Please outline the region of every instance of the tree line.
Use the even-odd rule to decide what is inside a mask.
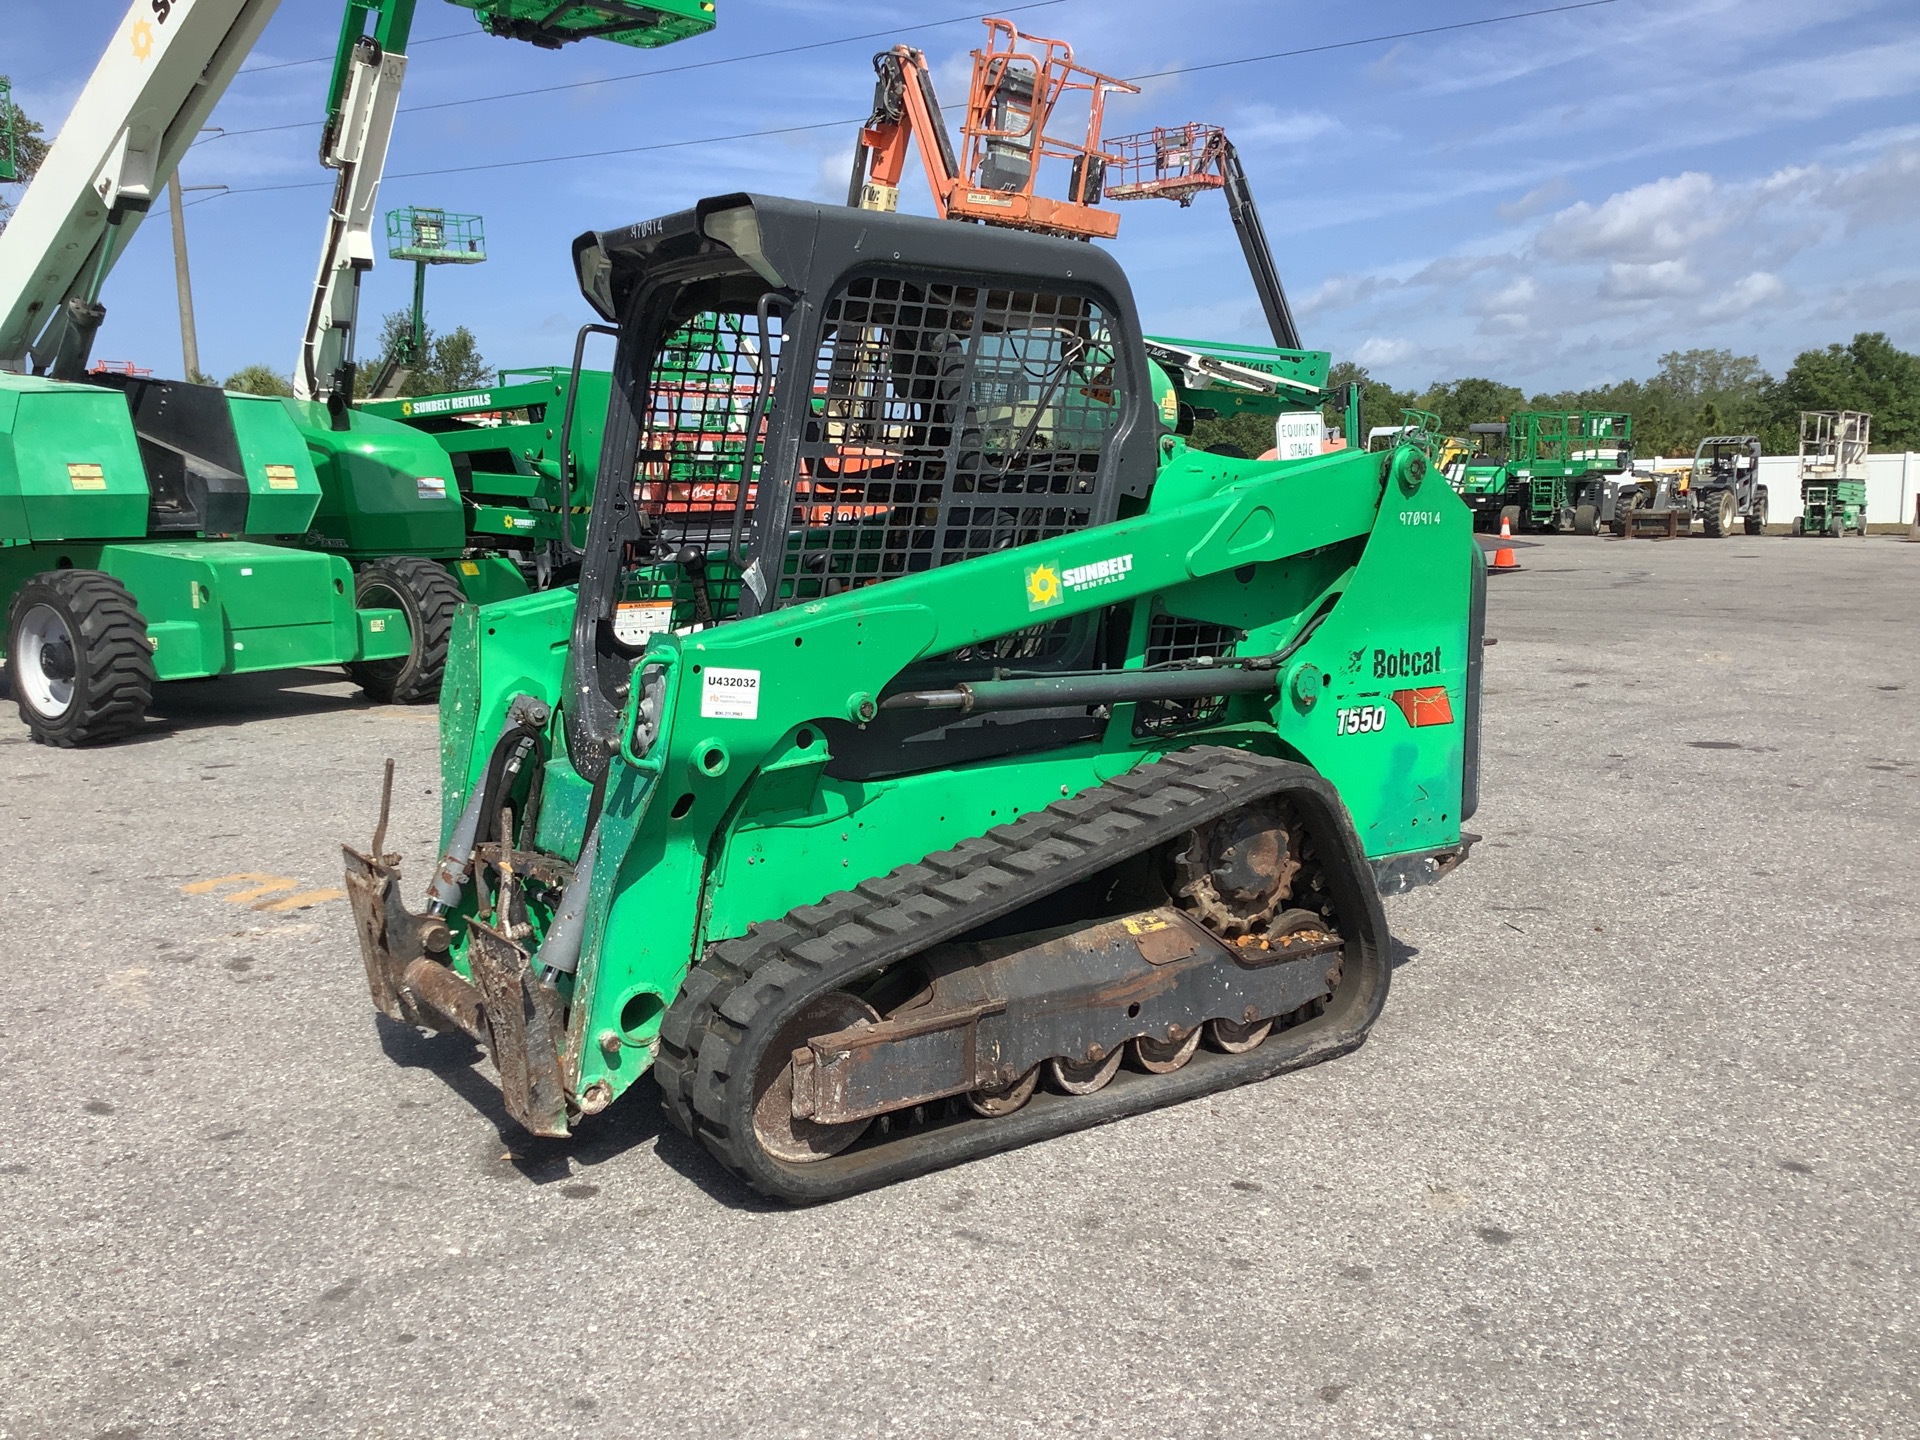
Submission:
[[[1702,437],[1719,434],[1756,434],[1769,454],[1796,454],[1800,410],[1860,410],[1873,414],[1872,438],[1874,451],[1920,450],[1920,356],[1898,349],[1883,332],[1861,332],[1848,343],[1803,351],[1780,378],[1771,377],[1755,357],[1720,349],[1694,349],[1665,353],[1654,376],[1581,389],[1525,394],[1521,388],[1481,376],[1434,383],[1421,392],[1396,390],[1349,361],[1332,366],[1330,385],[1360,384],[1367,426],[1399,424],[1402,409],[1413,408],[1436,413],[1443,435],[1464,436],[1470,424],[1501,421],[1520,410],[1597,410],[1630,413],[1636,453],[1646,457],[1691,455]],[[1270,422],[1242,416],[1234,421],[1206,422],[1199,443],[1233,442],[1254,455],[1271,445]]]
[[[493,382],[494,372],[479,351],[475,335],[462,324],[443,336],[425,326],[425,362],[410,369],[397,392],[400,398],[485,387]],[[356,371],[355,400],[365,399],[370,386],[388,359],[397,353],[410,334],[411,313],[401,309],[383,316],[378,355],[372,362],[361,362]],[[293,394],[289,377],[264,364],[253,364],[236,371],[223,382],[222,389],[252,394],[282,396]],[[193,376],[197,383],[216,384],[210,376]]]

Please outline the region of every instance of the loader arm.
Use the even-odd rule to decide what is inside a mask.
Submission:
[[[131,5],[0,240],[0,369],[70,380],[84,374],[105,309],[99,298],[112,270],[272,15],[280,0],[179,0],[157,7],[144,2]]]

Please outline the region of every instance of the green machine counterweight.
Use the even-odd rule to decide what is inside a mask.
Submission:
[[[618,339],[574,584],[459,612],[442,702],[442,853],[416,911],[380,821],[369,849],[346,851],[347,881],[371,997],[390,1020],[469,1034],[486,1043],[511,1117],[535,1135],[565,1135],[652,1073],[669,1117],[753,1188],[794,1201],[823,1199],[1330,1058],[1359,1044],[1386,997],[1389,941],[1379,895],[1441,878],[1464,858],[1477,797],[1485,572],[1467,510],[1415,443],[1341,452],[1255,461],[1191,450],[1177,431],[1200,405],[1325,406],[1324,356],[1147,339],[1119,266],[1100,248],[1048,236],[736,194],[574,244],[582,292]]]

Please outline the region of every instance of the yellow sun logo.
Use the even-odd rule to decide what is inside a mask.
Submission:
[[[143,19],[134,24],[131,31],[132,50],[137,59],[144,61],[150,57],[153,48],[154,36],[151,25]]]
[[[1061,597],[1060,579],[1057,569],[1048,563],[1026,569],[1026,587],[1030,611],[1059,604]]]

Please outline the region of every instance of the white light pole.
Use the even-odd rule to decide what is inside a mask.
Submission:
[[[177,173],[168,186],[185,378],[191,381],[200,371],[183,211],[183,191],[224,191],[230,188],[223,184],[182,186]]]

